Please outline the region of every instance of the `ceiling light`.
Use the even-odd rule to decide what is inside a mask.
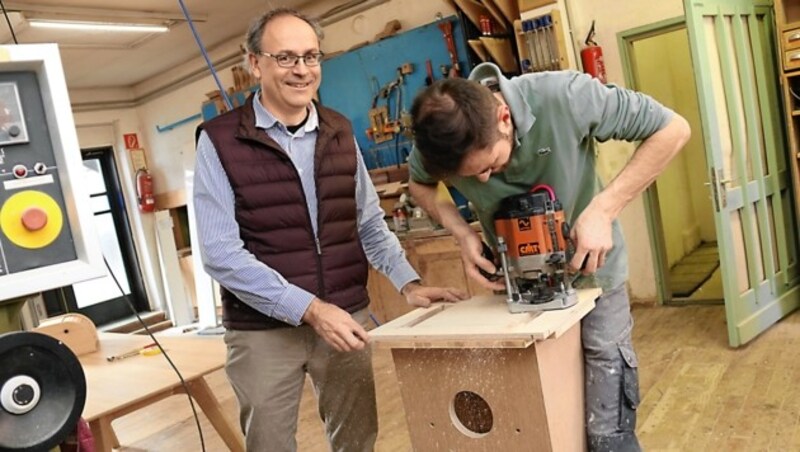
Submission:
[[[169,27],[164,25],[146,24],[122,23],[99,22],[77,21],[54,20],[36,19],[32,18],[28,20],[30,27],[71,30],[92,31],[131,32],[161,33],[169,31]]]

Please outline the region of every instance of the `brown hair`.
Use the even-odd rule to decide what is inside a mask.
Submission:
[[[246,45],[249,52],[255,54],[259,54],[262,52],[261,41],[266,24],[276,17],[290,15],[302,20],[309,24],[316,34],[319,41],[323,39],[324,35],[321,27],[316,21],[301,13],[294,9],[283,7],[279,7],[266,12],[252,22],[246,34]]]
[[[466,155],[476,149],[482,149],[494,145],[501,136],[497,126],[496,112],[498,101],[489,89],[476,82],[458,78],[439,80],[416,96],[411,109],[412,125],[416,147],[421,154],[424,168],[430,175],[440,178],[455,174],[461,166]]]

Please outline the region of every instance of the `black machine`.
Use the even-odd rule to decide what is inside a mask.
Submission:
[[[84,372],[77,358],[65,344],[47,335],[30,332],[14,332],[0,335],[0,362],[4,363],[0,369],[0,452],[32,452],[49,450],[63,442],[67,435],[74,431],[84,407],[86,396],[86,384]]]

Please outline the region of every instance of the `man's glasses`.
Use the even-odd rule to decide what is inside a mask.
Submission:
[[[275,60],[279,67],[290,68],[295,66],[299,60],[302,60],[306,66],[310,67],[319,65],[324,55],[322,52],[310,53],[303,55],[299,55],[284,53],[274,55],[263,51],[259,54],[261,55],[269,57]]]

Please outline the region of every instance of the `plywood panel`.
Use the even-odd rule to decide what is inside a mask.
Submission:
[[[452,450],[463,451],[473,450],[498,451],[518,450],[521,444],[537,445],[536,451],[551,451],[541,384],[534,375],[538,366],[535,351],[531,349],[478,349],[466,350],[394,349],[392,354],[404,404],[413,450],[424,451]],[[491,409],[491,431],[482,435],[466,430],[452,411],[455,395],[462,391],[468,391],[483,399]]]
[[[478,296],[455,304],[445,303],[438,303],[429,308],[417,309],[374,330],[370,334],[376,344],[381,346],[417,348],[524,348],[537,341],[558,337],[582,319],[594,306],[594,301],[601,293],[600,289],[585,289],[578,291],[579,300],[576,305],[568,309],[538,313],[526,313],[510,314],[503,295]]]

